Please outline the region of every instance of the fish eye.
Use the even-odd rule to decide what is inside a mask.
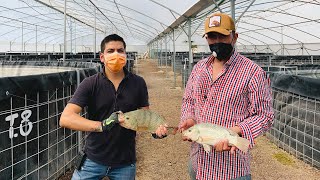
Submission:
[[[129,117],[126,117],[127,120],[129,120]]]
[[[189,129],[188,132],[191,132],[191,129]]]

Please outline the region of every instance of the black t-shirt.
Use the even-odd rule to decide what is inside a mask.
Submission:
[[[124,69],[126,74],[124,79],[121,82],[116,92],[112,82],[106,77],[104,73],[99,73],[84,79],[80,84],[69,103],[72,103],[78,105],[83,108],[87,106],[88,108],[88,119],[97,121],[101,121],[109,117],[113,112],[118,111],[126,112],[135,110],[141,107],[149,106],[147,86],[143,78],[131,73]],[[127,165],[136,162],[135,140],[136,132],[122,127],[117,124],[108,132],[91,132],[86,139],[85,152],[88,158],[96,162],[104,165],[116,167],[117,166]]]

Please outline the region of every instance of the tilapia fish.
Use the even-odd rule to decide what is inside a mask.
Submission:
[[[198,143],[202,145],[205,151],[208,153],[211,151],[211,146],[213,146],[220,141],[224,139],[228,139],[230,145],[236,146],[238,149],[245,153],[247,153],[250,142],[246,139],[241,137],[236,133],[224,127],[217,125],[209,123],[201,123],[193,126],[188,129],[183,131],[183,135]]]
[[[150,110],[143,109],[139,109],[137,110],[136,110],[124,113],[120,112],[119,113],[120,118],[124,120],[124,122],[120,124],[122,127],[136,131],[141,132],[149,132],[154,133],[160,125],[167,126],[167,124],[165,121],[164,117]],[[177,127],[167,127],[168,132],[169,134],[173,134],[173,132],[177,130]]]

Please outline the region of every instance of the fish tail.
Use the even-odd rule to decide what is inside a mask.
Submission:
[[[249,146],[250,143],[249,140],[246,139],[241,137],[236,137],[235,143],[233,143],[238,149],[245,153],[247,153]]]

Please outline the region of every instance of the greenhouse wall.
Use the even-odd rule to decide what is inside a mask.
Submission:
[[[22,68],[30,66],[42,66],[40,70],[43,69],[57,67],[73,67],[72,71],[36,75],[1,77],[0,80],[0,115],[1,124],[0,129],[0,158],[2,162],[0,165],[0,179],[56,179],[73,166],[73,162],[77,154],[83,140],[83,134],[75,131],[59,127],[59,117],[68,101],[70,99],[81,80],[100,71],[100,65],[95,63],[57,62],[15,62],[1,61],[2,67],[15,66]]]
[[[267,134],[268,137],[278,146],[300,159],[320,169],[320,88],[320,79],[312,78],[304,76],[279,73],[270,73],[270,77],[272,82],[273,100],[273,106],[275,113],[275,120],[272,129]],[[308,66],[303,66],[303,70],[307,67],[313,67],[310,65]],[[310,68],[315,69],[316,67]]]

